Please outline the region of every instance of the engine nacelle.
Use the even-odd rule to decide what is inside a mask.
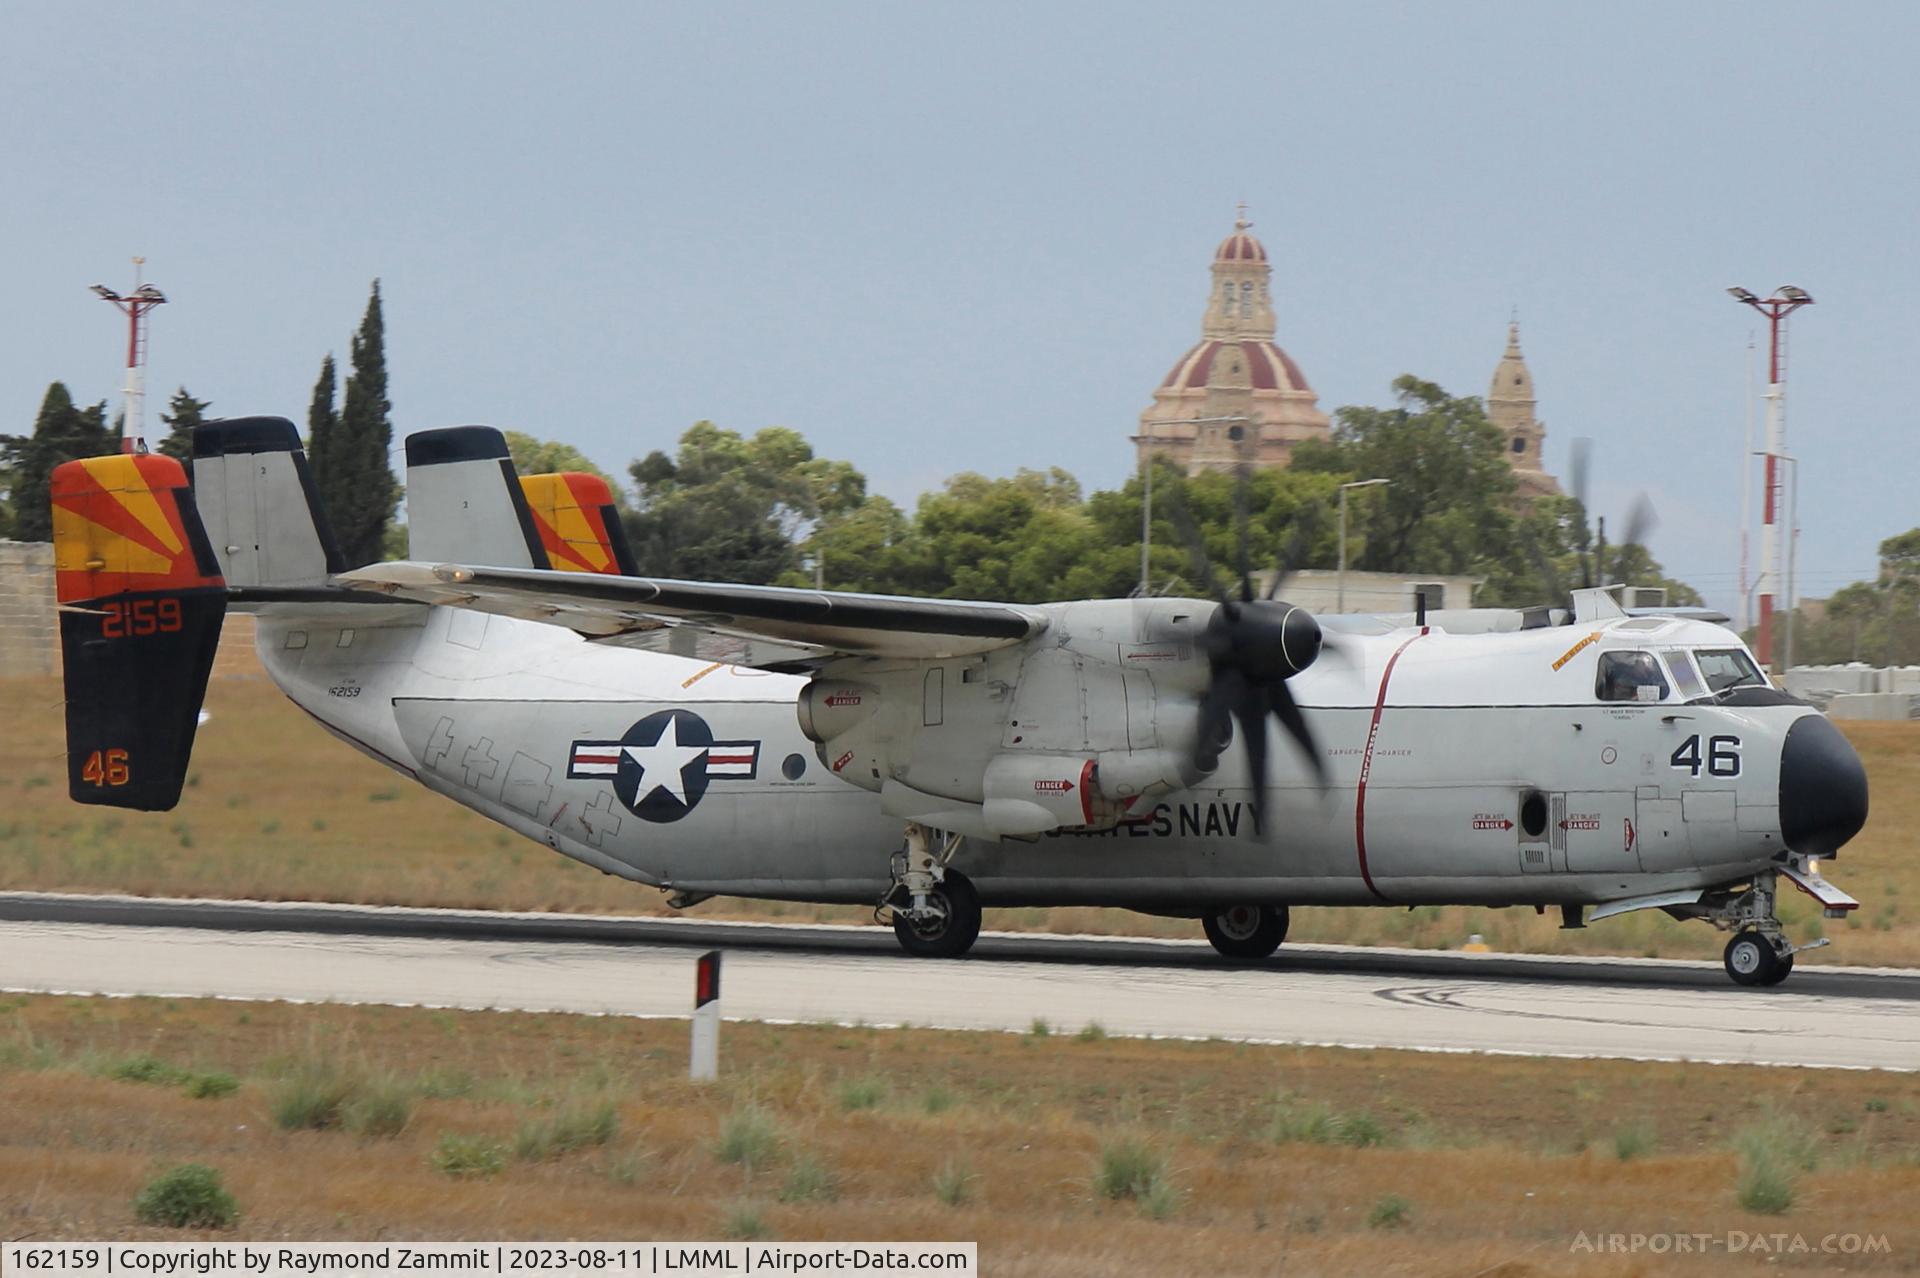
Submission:
[[[1082,828],[1094,825],[1107,805],[1099,792],[1097,764],[1091,757],[1018,753],[1001,753],[992,759],[984,772],[982,818],[989,829],[1001,835],[1035,835],[1062,828]]]
[[[803,688],[796,702],[797,717],[802,734],[815,743],[825,743],[843,734],[873,715],[880,705],[880,691],[869,684],[844,680],[814,679]]]

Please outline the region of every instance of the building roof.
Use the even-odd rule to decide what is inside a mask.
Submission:
[[[1311,391],[1309,384],[1293,359],[1271,340],[1244,340],[1236,342],[1217,340],[1203,340],[1184,353],[1160,385],[1163,390],[1200,390],[1206,387],[1213,362],[1222,348],[1229,345],[1237,346],[1247,359],[1251,385],[1255,390]]]
[[[1267,262],[1268,254],[1261,242],[1249,233],[1251,223],[1244,217],[1244,205],[1241,215],[1236,221],[1234,232],[1221,242],[1216,251],[1215,260],[1228,262],[1241,261]]]

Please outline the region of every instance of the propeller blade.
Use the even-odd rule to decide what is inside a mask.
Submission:
[[[1304,512],[1294,522],[1288,543],[1276,565],[1276,571],[1264,596],[1267,601],[1273,601],[1304,557],[1309,538],[1317,526],[1317,521]]]
[[[1602,515],[1596,519],[1597,530],[1594,574],[1595,584],[1604,585],[1610,584],[1606,578],[1606,532],[1605,519]]]
[[[1183,500],[1172,500],[1164,505],[1186,544],[1190,565],[1196,576],[1195,586],[1208,592],[1223,604],[1228,598],[1215,578],[1204,540],[1192,519]]]
[[[1231,707],[1237,699],[1241,678],[1236,671],[1224,670],[1216,673],[1201,700],[1192,763],[1201,773],[1210,773],[1218,766],[1219,755],[1231,737]]]
[[[1255,598],[1250,575],[1249,513],[1248,493],[1250,482],[1250,467],[1243,464],[1236,467],[1236,479],[1234,493],[1234,511],[1238,562],[1237,566],[1241,583],[1241,598],[1243,602],[1252,602]]]
[[[1268,773],[1268,748],[1266,718],[1266,708],[1256,688],[1243,684],[1233,702],[1232,710],[1248,755],[1249,772],[1257,802],[1264,808],[1267,793]]]
[[[1572,444],[1569,466],[1569,490],[1578,506],[1577,515],[1579,522],[1575,531],[1574,544],[1579,553],[1582,589],[1591,589],[1595,584],[1595,568],[1589,553],[1592,541],[1588,510],[1588,473],[1591,448],[1591,439],[1577,437]]]
[[[1629,512],[1625,533],[1620,541],[1620,545],[1645,545],[1645,540],[1658,525],[1658,516],[1649,498],[1644,492],[1637,495]]]
[[[1314,774],[1317,786],[1324,791],[1327,783],[1324,761],[1304,716],[1291,694],[1287,683],[1280,682],[1270,686],[1268,691],[1269,705],[1272,712],[1303,752]]]
[[[1563,605],[1567,597],[1563,582],[1539,538],[1529,537],[1525,541],[1525,548],[1532,563],[1540,578],[1540,582],[1547,598],[1556,606]]]

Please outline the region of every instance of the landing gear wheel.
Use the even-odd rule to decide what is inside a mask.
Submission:
[[[897,911],[894,916],[893,925],[899,943],[908,954],[918,957],[952,958],[964,955],[977,940],[981,928],[982,912],[977,893],[970,881],[957,871],[948,868],[942,881],[935,885],[928,899],[946,907],[942,917],[915,921]]]
[[[1203,916],[1202,922],[1208,940],[1221,955],[1235,960],[1256,960],[1268,957],[1279,947],[1287,934],[1290,918],[1286,905],[1268,906],[1240,904],[1223,908]]]
[[[1791,969],[1791,956],[1782,957],[1768,938],[1758,931],[1748,930],[1733,936],[1725,949],[1724,964],[1729,976],[1738,984],[1751,987],[1779,984]]]

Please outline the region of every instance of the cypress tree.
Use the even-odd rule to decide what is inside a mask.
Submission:
[[[323,506],[331,512],[338,503],[330,487],[333,455],[337,442],[339,418],[335,405],[336,368],[330,352],[324,360],[312,394],[307,425],[306,453]]]
[[[157,451],[191,466],[193,430],[205,421],[204,413],[211,403],[194,398],[182,385],[170,399],[167,411],[161,414],[161,421],[169,428],[167,436],[159,443]]]
[[[53,471],[61,462],[113,452],[117,444],[107,426],[105,401],[82,410],[76,407],[66,386],[58,381],[51,383],[45,395],[31,436],[0,436],[0,464],[10,472],[11,536],[24,541],[51,540],[50,478]]]
[[[346,382],[335,447],[329,465],[342,513],[334,519],[343,555],[350,568],[380,560],[386,528],[393,516],[398,499],[398,486],[387,461],[392,437],[387,384],[382,306],[379,282],[376,278],[362,323],[351,341],[352,370]]]

